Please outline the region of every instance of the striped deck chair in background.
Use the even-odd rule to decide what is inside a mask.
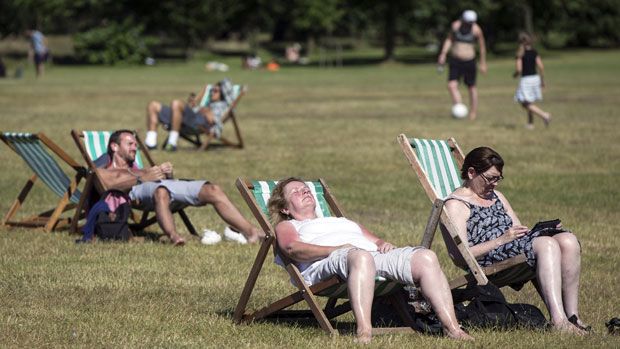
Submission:
[[[112,131],[88,131],[72,130],[71,133],[73,139],[83,157],[86,162],[91,175],[84,188],[84,194],[78,205],[78,212],[87,210],[89,202],[88,197],[94,189],[97,193],[102,193],[107,190],[102,181],[97,178],[96,167],[94,161],[107,152],[107,145]],[[138,135],[134,132],[138,145],[138,149],[136,155],[136,163],[139,168],[150,167],[156,165]],[[154,212],[149,218],[150,211],[144,210],[140,219],[134,218],[135,223],[129,226],[135,231],[141,230],[157,222]],[[193,235],[199,236],[183,208],[178,208],[172,212],[179,214],[189,232]],[[72,230],[77,232],[77,226],[72,226]]]
[[[236,139],[232,140],[222,135],[219,139],[209,133],[207,128],[202,127],[196,128],[183,124],[179,133],[180,137],[193,144],[201,150],[205,150],[211,145],[229,146],[242,149],[244,145],[238,123],[236,119],[234,110],[243,96],[247,91],[247,86],[241,85],[233,85],[232,92],[233,97],[229,107],[222,116],[222,124],[225,125],[228,121],[232,122]],[[198,106],[203,107],[208,106],[211,90],[214,85],[208,84],[197,98],[201,99]],[[206,135],[206,140],[201,140],[202,135]],[[163,125],[169,130],[170,125]]]
[[[74,160],[57,145],[42,133],[33,134],[29,133],[20,133],[2,132],[0,138],[6,144],[22,158],[34,173],[27,182],[3,219],[1,224],[10,226],[41,227],[47,232],[69,225],[71,221],[70,217],[65,218],[61,217],[64,212],[75,208],[81,196],[78,186],[81,180],[87,176],[87,170]],[[21,207],[37,179],[41,180],[50,190],[60,198],[53,209],[19,220],[12,219]],[[52,155],[45,150],[47,148],[76,172],[72,179],[66,174]],[[81,215],[75,215],[75,220],[80,219]]]
[[[468,271],[468,274],[450,281],[450,288],[455,289],[475,282],[481,285],[487,284],[489,280],[498,287],[526,282],[535,277],[534,271],[526,262],[526,256],[522,254],[501,262],[485,267],[479,265],[470,250],[467,241],[462,241],[444,207],[444,200],[457,188],[461,186],[460,169],[464,160],[464,155],[455,140],[451,138],[446,141],[411,138],[411,139],[402,134],[397,137],[401,148],[429,198],[433,203],[433,208],[421,244],[430,249],[437,226],[441,220],[441,232],[449,254],[455,265]]]
[[[279,253],[276,241],[275,231],[268,218],[267,202],[277,181],[247,181],[240,178],[235,182],[241,194],[266,235],[257,255],[234,312],[234,321],[239,324],[267,318],[276,318],[283,319],[288,318],[301,319],[314,317],[322,329],[333,335],[338,333],[329,320],[347,312],[351,310],[349,301],[338,304],[339,299],[348,298],[346,283],[335,276],[311,286],[306,283],[296,265],[283,254]],[[272,248],[276,264],[284,266],[297,291],[251,313],[246,313],[246,308],[257,281],[266,258]],[[374,335],[389,332],[412,332],[413,320],[406,310],[407,304],[399,291],[404,285],[391,281],[376,279],[375,297],[384,295],[388,297],[396,312],[409,327],[377,328],[372,330]],[[317,202],[317,213],[318,217],[333,216],[342,217],[343,213],[324,181],[320,180],[304,182],[310,187]],[[306,302],[310,310],[291,310],[285,309],[302,301]],[[328,298],[324,309],[318,304],[317,296]]]

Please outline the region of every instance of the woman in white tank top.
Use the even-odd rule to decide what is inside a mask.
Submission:
[[[372,333],[371,318],[371,309],[374,293],[374,281],[377,274],[401,282],[416,283],[442,323],[444,334],[455,339],[474,339],[461,329],[456,319],[448,282],[439,265],[436,255],[428,249],[409,247],[397,248],[390,243],[381,239],[357,223],[342,217],[330,217],[318,218],[315,211],[316,202],[310,190],[303,181],[296,178],[288,178],[279,182],[273,191],[268,204],[271,217],[275,228],[278,244],[282,252],[298,264],[306,281],[315,276],[325,278],[337,275],[347,280],[350,300],[357,326],[357,341],[364,343],[370,342]]]

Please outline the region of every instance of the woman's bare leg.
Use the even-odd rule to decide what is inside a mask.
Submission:
[[[372,336],[371,311],[374,294],[374,286],[376,270],[374,259],[371,254],[366,251],[358,249],[351,249],[347,255],[348,271],[347,283],[351,306],[353,312],[356,320],[357,330],[356,328],[357,341],[361,343],[370,343]]]
[[[441,268],[434,252],[427,249],[416,251],[411,258],[411,267],[413,280],[419,284],[423,295],[431,305],[442,325],[444,333],[451,338],[472,340],[473,338],[461,329],[456,318],[453,301],[448,282]]]

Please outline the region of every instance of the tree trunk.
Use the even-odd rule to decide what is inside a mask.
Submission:
[[[533,11],[531,6],[527,0],[521,2],[521,7],[523,11],[523,18],[524,22],[523,23],[525,31],[529,33],[529,34],[533,36],[534,35],[533,16]]]
[[[384,43],[384,61],[393,61],[395,58],[395,49],[396,15],[396,6],[394,1],[387,1],[386,4],[385,14]]]

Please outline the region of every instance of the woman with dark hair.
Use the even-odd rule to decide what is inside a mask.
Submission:
[[[421,292],[434,309],[446,335],[455,339],[473,339],[460,328],[455,315],[449,285],[435,254],[430,250],[420,247],[406,247],[398,248],[378,237],[359,224],[343,217],[316,217],[316,202],[310,190],[302,180],[295,178],[288,178],[279,182],[272,192],[268,205],[270,214],[276,233],[278,245],[283,253],[296,262],[305,281],[312,284],[336,275],[347,281],[351,305],[357,325],[357,338],[359,342],[369,343],[372,335],[371,310],[373,300],[375,276],[379,275],[406,284],[418,284]]]
[[[552,325],[558,330],[584,335],[590,328],[583,324],[578,316],[578,301],[580,270],[580,244],[575,235],[558,224],[552,236],[548,236],[539,231],[530,231],[528,227],[522,225],[505,196],[495,188],[503,178],[504,161],[498,153],[487,147],[480,147],[473,150],[465,157],[461,173],[463,185],[455,190],[447,199],[446,208],[461,238],[469,242],[470,250],[482,266],[487,266],[523,253],[527,255],[527,262],[536,272],[537,288],[550,314]]]

